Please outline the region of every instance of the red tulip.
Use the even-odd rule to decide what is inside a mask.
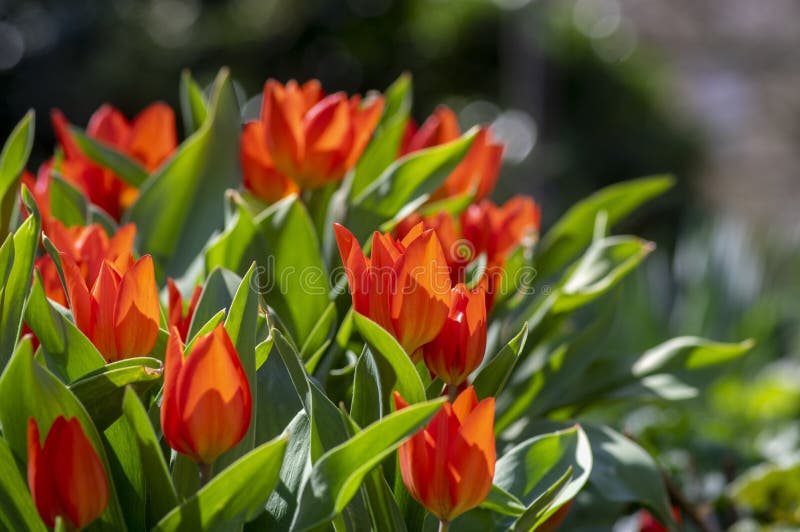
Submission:
[[[473,245],[463,238],[452,217],[449,213],[442,211],[430,216],[424,217],[417,213],[413,213],[400,221],[394,230],[395,235],[402,239],[417,225],[421,223],[425,229],[430,229],[434,230],[443,248],[448,265],[450,269],[452,283],[464,282],[467,265],[474,260],[477,256]]]
[[[668,532],[668,529],[663,525],[647,510],[641,510],[639,513],[639,528],[640,532]],[[673,506],[671,509],[672,516],[676,523],[680,524],[682,520],[681,511],[677,506]]]
[[[388,234],[373,233],[371,259],[366,258],[354,236],[343,226],[335,224],[334,228],[339,249],[350,287],[355,311],[375,321],[394,336],[413,360],[419,360],[421,347],[435,338],[447,319],[451,284],[446,260],[440,243],[433,230],[423,231],[421,224],[414,228],[401,241],[396,241]]]
[[[103,262],[96,280],[89,288],[76,262],[63,252],[61,258],[71,307],[76,326],[90,339],[107,361],[111,362],[127,358],[149,355],[157,340],[160,318],[160,309],[152,259],[149,255],[130,265],[129,269],[123,273],[107,260]]]
[[[442,521],[449,522],[463,513],[481,504],[488,495],[493,481],[496,459],[494,432],[494,398],[487,398],[479,402],[472,387],[467,387],[453,403],[446,402],[440,411],[434,415],[428,425],[402,444],[399,450],[399,463],[403,481],[411,496]],[[396,391],[393,396],[397,410],[407,407],[406,403]]]
[[[167,279],[169,297],[168,314],[168,325],[170,329],[175,326],[180,334],[180,339],[184,342],[188,341],[187,337],[194,313],[202,293],[202,286],[196,286],[193,291],[192,295],[185,312],[182,294],[175,284],[172,278]]]
[[[491,194],[497,182],[502,161],[503,145],[494,142],[488,128],[483,127],[479,131],[465,157],[447,178],[441,187],[432,194],[431,201],[473,193],[476,201],[484,198]],[[445,106],[439,106],[417,131],[411,122],[399,154],[403,155],[449,142],[458,138],[461,134],[456,117],[452,110]]]
[[[219,324],[213,331],[197,338],[187,358],[184,358],[184,350],[177,327],[172,328],[166,354],[165,378],[161,414],[161,422],[164,435],[169,445],[177,451],[188,456],[198,464],[211,464],[223,453],[238,443],[247,432],[251,419],[252,399],[249,384],[238,355],[223,325]]]
[[[60,415],[52,424],[42,447],[38,424],[34,418],[30,418],[28,424],[28,482],[38,513],[46,525],[52,529],[58,516],[67,521],[69,529],[82,529],[104,513],[108,503],[108,481],[100,459],[76,418],[66,419]]]
[[[489,262],[502,264],[510,252],[526,240],[532,240],[537,235],[540,225],[540,209],[531,197],[524,196],[515,196],[500,207],[488,200],[469,206],[461,216],[461,227],[463,236],[474,245],[478,253],[485,253]]]
[[[140,163],[147,171],[152,172],[174,152],[177,146],[177,138],[174,113],[165,103],[157,102],[147,107],[130,122],[117,110],[109,105],[103,105],[92,115],[86,130],[87,135],[119,151]],[[110,170],[96,164],[83,154],[68,129],[68,122],[62,113],[56,110],[52,114],[53,125],[60,145],[64,153],[64,159],[59,168],[64,177],[86,195],[92,203],[102,208],[115,219],[119,220],[123,211],[132,204],[138,194],[138,190],[124,181]]]
[[[383,96],[368,98],[363,104],[360,96],[347,97],[343,92],[325,96],[318,81],[313,80],[301,85],[293,80],[284,85],[274,80],[268,80],[264,87],[261,120],[247,124],[243,132],[240,155],[245,176],[244,185],[266,201],[273,202],[300,189],[313,189],[341,180],[345,173],[355,165],[369,141],[381,115],[384,103]]]
[[[423,354],[426,366],[434,374],[447,384],[457,386],[464,382],[467,378],[481,363],[485,354],[487,335],[486,299],[482,286],[470,291],[464,284],[458,283],[452,291],[449,314],[442,329],[434,340],[423,347]]]

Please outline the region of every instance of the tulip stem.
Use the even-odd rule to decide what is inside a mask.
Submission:
[[[447,387],[448,399],[450,403],[453,403],[456,399],[458,395],[458,392],[457,385],[448,384]]]
[[[440,520],[439,527],[439,532],[448,532],[450,524],[449,521],[444,520]]]
[[[198,464],[199,478],[199,484],[201,488],[207,484],[212,477],[212,472],[213,464]]]

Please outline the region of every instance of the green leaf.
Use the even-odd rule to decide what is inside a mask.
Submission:
[[[254,518],[262,511],[267,500],[278,482],[282,461],[287,445],[287,436],[281,436],[254,449],[239,459],[215,477],[194,495],[169,513],[154,527],[153,531],[186,531],[207,530],[224,531],[240,529],[243,523]]]
[[[737,504],[746,508],[757,515],[768,516],[772,521],[800,526],[800,509],[797,504],[800,499],[800,461],[787,464],[761,464],[748,470],[733,482],[729,489],[729,493]]]
[[[370,349],[365,346],[357,361],[354,373],[353,390],[350,415],[359,426],[365,426],[380,419],[383,412],[389,410],[388,405],[384,405],[384,398],[388,396],[382,390],[380,374],[380,370]]]
[[[412,105],[412,82],[410,74],[404,72],[385,92],[385,105],[383,113],[370,142],[356,165],[350,191],[350,199],[355,198],[360,194],[375,180],[379,178],[381,174],[397,157]]]
[[[27,483],[21,475],[8,444],[0,437],[0,526],[6,530],[22,530],[34,532],[43,532],[47,530],[40,518],[29,491]]]
[[[202,90],[193,79],[189,70],[184,70],[181,75],[180,88],[180,105],[184,128],[184,133],[187,137],[192,134],[200,128],[207,118],[208,112],[208,104]]]
[[[311,466],[309,458],[311,435],[311,427],[309,418],[304,411],[300,411],[289,424],[286,429],[289,438],[280,474],[279,488],[273,491],[266,503],[266,512],[261,516],[260,530],[283,531],[289,531],[292,520],[297,507],[297,503],[301,486],[311,470]]]
[[[22,325],[22,321],[25,298],[29,290],[36,251],[38,247],[41,223],[38,211],[28,190],[23,187],[23,198],[32,215],[25,220],[13,236],[13,259],[6,281],[0,294],[0,371],[4,368],[14,350]],[[5,253],[11,253],[10,249]]]
[[[265,240],[258,226],[239,192],[230,192],[228,196],[233,205],[235,212],[220,235],[211,241],[205,253],[205,267],[208,273],[218,266],[237,272],[243,272],[253,260],[261,260],[267,256],[267,249]]]
[[[584,428],[591,444],[594,464],[589,481],[605,501],[629,504],[635,503],[646,507],[660,522],[670,524],[670,530],[677,530],[673,521],[668,497],[659,468],[651,456],[637,444],[608,427],[586,424]]]
[[[0,238],[4,238],[9,230],[12,215],[18,196],[18,188],[19,180],[27,162],[33,145],[35,125],[35,112],[31,109],[15,127],[6,141],[0,154]]]
[[[480,508],[504,515],[513,516],[517,516],[521,515],[525,512],[526,508],[519,499],[515,496],[494,484],[493,484],[487,497],[480,506]]]
[[[750,351],[755,344],[753,340],[749,339],[738,343],[722,343],[696,337],[678,337],[669,340],[645,352],[634,364],[632,368],[633,375],[639,377],[653,374],[657,372],[685,369],[689,370],[698,369],[730,361],[739,357]]]
[[[363,241],[374,229],[389,220],[408,214],[423,203],[443,182],[464,157],[469,149],[477,132],[477,128],[473,128],[461,137],[448,143],[411,153],[394,162],[374,181],[361,192],[353,201],[348,211],[345,225],[352,230],[359,241]]]
[[[124,220],[137,224],[137,250],[152,254],[156,267],[157,278],[160,282],[167,276],[178,278],[188,271],[214,232],[222,229],[224,222],[223,198],[226,189],[238,187],[241,181],[238,154],[240,127],[239,112],[235,93],[227,70],[222,69],[215,81],[210,102],[208,117],[197,131],[182,144],[173,156],[141,185],[139,198],[125,214]]]
[[[593,239],[593,230],[596,217],[602,211],[606,212],[608,226],[614,225],[643,203],[663,193],[674,185],[674,177],[665,175],[643,178],[615,184],[598,191],[591,196],[575,204],[545,235],[538,246],[536,263],[540,276],[544,277],[555,272],[580,252]]]
[[[157,438],[146,412],[135,391],[129,388],[124,393],[122,408],[124,418],[131,428],[138,446],[147,489],[147,521],[150,526],[157,522],[178,504],[177,493],[173,484]]]
[[[27,432],[28,420],[32,417],[38,421],[41,433],[46,433],[53,422],[59,415],[77,418],[99,457],[106,473],[110,475],[111,467],[100,435],[82,404],[62,382],[35,361],[29,338],[21,341],[5,370],[0,377],[0,422],[3,428],[3,434],[18,463],[23,464],[27,463]],[[109,486],[109,503],[105,512],[92,528],[103,530],[127,530],[114,486],[110,481]]]
[[[124,392],[129,385],[140,394],[147,392],[159,381],[163,373],[163,367],[162,362],[154,358],[143,357],[122,360],[109,364],[80,378],[69,385],[70,389],[82,403],[98,428],[102,430],[111,425],[122,413],[122,403]]]
[[[103,430],[102,436],[111,468],[109,477],[109,481],[114,483],[124,518],[129,530],[145,530],[146,510],[146,483],[138,446],[136,442],[136,435],[131,427],[125,420],[118,420]]]
[[[367,427],[347,441],[323,455],[314,467],[302,491],[298,509],[292,529],[307,530],[325,523],[335,517],[354,496],[367,473],[398,448],[403,441],[424,425],[443,403],[445,399],[439,399],[410,406],[385,417],[380,421]]]
[[[417,403],[425,400],[425,389],[421,379],[413,363],[402,347],[393,336],[372,320],[358,313],[354,313],[353,318],[357,329],[374,354],[383,360],[390,371],[381,371],[382,389],[385,394],[390,393],[392,389],[396,389],[408,403]]]
[[[82,152],[95,163],[112,171],[126,182],[135,187],[140,187],[148,178],[148,171],[132,158],[99,140],[89,137],[82,129],[70,124],[69,129],[71,135]]]
[[[472,384],[479,399],[498,396],[509,379],[527,339],[527,323],[525,323],[519,333],[506,344],[497,355],[493,358],[480,370]]]
[[[260,264],[263,275],[259,289],[286,326],[297,345],[303,346],[303,357],[310,356],[326,341],[329,332],[317,330],[319,322],[336,317],[330,309],[328,274],[321,256],[320,245],[308,212],[302,202],[294,195],[273,205],[255,219],[264,237],[268,259],[266,264]]]
[[[50,183],[49,203],[51,215],[61,221],[65,226],[69,227],[79,225],[86,225],[89,218],[89,213],[90,205],[88,201],[81,191],[63,179],[57,172],[53,172]]]

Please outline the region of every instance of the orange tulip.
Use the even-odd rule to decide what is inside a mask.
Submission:
[[[447,319],[451,285],[447,263],[439,240],[433,230],[423,231],[421,224],[410,231],[402,240],[396,241],[388,234],[373,233],[371,259],[366,258],[354,236],[343,226],[335,224],[334,228],[339,249],[349,283],[355,311],[375,321],[394,336],[413,360],[417,361],[421,356],[420,348],[435,338]]]
[[[236,351],[223,325],[219,324],[213,331],[196,339],[188,358],[184,359],[184,350],[177,327],[172,328],[166,354],[165,378],[161,414],[161,422],[164,435],[169,445],[177,451],[188,456],[198,464],[211,464],[223,453],[238,443],[247,432],[251,418],[252,398],[247,378]]]
[[[384,100],[382,96],[368,98],[363,104],[360,96],[347,97],[343,92],[325,96],[318,81],[313,80],[301,85],[292,80],[285,85],[269,79],[264,86],[261,120],[247,124],[243,132],[240,156],[244,172],[244,185],[266,201],[273,202],[300,189],[313,189],[341,180],[345,173],[355,165],[370,139],[383,110]]]
[[[487,496],[492,484],[496,461],[494,430],[495,398],[487,398],[479,402],[472,387],[467,387],[453,403],[446,402],[440,411],[434,415],[428,425],[402,444],[399,450],[399,462],[402,479],[411,496],[443,522],[449,522],[463,513],[481,504]],[[396,391],[394,397],[395,405],[398,410],[408,405]]]
[[[455,386],[460,385],[480,365],[485,353],[487,337],[487,321],[484,289],[479,287],[471,292],[464,284],[459,283],[452,290],[449,315],[439,335],[431,342],[422,347],[425,363],[429,370],[447,384]]]
[[[105,511],[108,501],[108,481],[100,459],[76,418],[66,419],[60,415],[52,424],[42,447],[37,421],[33,418],[29,419],[27,436],[28,458],[28,482],[36,507],[41,518],[48,527],[54,527],[56,518],[60,516],[68,523],[68,529],[80,529],[90,524]]]
[[[76,326],[90,339],[107,361],[111,362],[127,358],[149,355],[155,345],[159,331],[160,309],[152,259],[148,254],[131,265],[124,273],[119,271],[115,265],[107,260],[103,262],[96,280],[91,286],[91,292],[75,260],[62,252],[61,259],[71,308]]]
[[[45,232],[56,248],[74,260],[87,286],[92,286],[97,278],[104,260],[111,262],[121,274],[127,271],[130,255],[132,254],[136,228],[134,224],[128,224],[119,229],[113,237],[109,238],[104,228],[98,224],[92,224],[88,226],[77,226],[68,228],[55,219],[51,219]],[[46,295],[52,300],[66,306],[67,302],[57,269],[50,256],[46,254],[36,259],[36,265],[41,275]]]
[[[483,127],[479,131],[465,157],[446,179],[442,186],[432,194],[431,201],[467,194],[474,193],[476,202],[491,194],[497,182],[502,161],[503,146],[493,141],[489,128]],[[403,155],[455,140],[461,134],[455,113],[446,106],[439,106],[417,131],[411,122],[404,141],[401,145],[400,154]]]
[[[86,130],[87,135],[117,150],[138,162],[151,173],[174,152],[177,146],[177,137],[174,113],[165,103],[157,102],[147,107],[130,122],[116,109],[106,104],[102,106],[92,115]],[[60,170],[64,177],[86,195],[91,202],[105,210],[112,217],[119,220],[123,211],[132,204],[138,194],[138,190],[124,181],[110,170],[96,164],[83,154],[69,131],[67,120],[60,111],[55,110],[51,115],[57,138],[64,153],[64,158]]]
[[[466,266],[477,257],[474,246],[463,238],[451,215],[446,212],[439,212],[433,215],[424,217],[417,213],[413,213],[400,221],[393,231],[398,238],[403,238],[417,225],[422,223],[424,228],[434,230],[443,248],[448,265],[450,269],[451,279],[453,283],[463,282],[466,274]]]
[[[172,278],[167,278],[168,292],[168,317],[167,321],[170,329],[174,326],[178,331],[183,342],[187,342],[187,337],[193,316],[203,290],[201,286],[196,286],[193,291],[192,296],[184,313],[184,304],[182,295]]]
[[[469,206],[461,216],[461,227],[464,238],[471,242],[479,253],[486,253],[489,262],[496,263],[502,263],[511,251],[524,242],[534,239],[538,233],[540,225],[540,209],[531,197],[524,196],[515,196],[500,207],[488,200]]]

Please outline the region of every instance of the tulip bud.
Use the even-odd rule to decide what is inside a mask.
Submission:
[[[54,527],[58,516],[68,521],[70,529],[81,529],[99,517],[106,509],[109,495],[107,478],[100,459],[76,418],[66,419],[60,415],[52,424],[42,447],[37,421],[33,418],[29,418],[27,439],[28,453],[28,482],[35,505],[41,518],[48,527]]]
[[[211,464],[222,454],[238,443],[247,432],[251,419],[252,399],[249,383],[235,348],[223,325],[219,324],[212,332],[197,337],[189,354],[184,359],[184,350],[178,329],[172,328],[166,353],[164,386],[161,413],[161,422],[165,438],[172,448],[202,465]]]
[[[334,226],[338,245],[350,287],[355,311],[375,321],[394,336],[413,360],[419,360],[421,355],[420,348],[437,336],[447,318],[451,284],[448,266],[440,243],[434,231],[423,231],[421,223],[413,229],[400,241],[396,241],[388,234],[373,233],[371,259],[366,258],[354,236],[345,228],[337,224]]]
[[[480,364],[485,354],[487,335],[487,322],[484,290],[481,286],[471,291],[463,284],[458,284],[452,289],[449,314],[441,331],[433,341],[423,346],[423,355],[427,368],[448,385],[459,386]]]
[[[168,278],[167,281],[169,298],[168,305],[168,327],[176,327],[180,333],[180,337],[183,342],[188,341],[187,337],[197,304],[202,293],[202,286],[196,286],[193,291],[192,295],[185,312],[182,294],[175,284],[172,278]]]
[[[493,481],[496,459],[494,432],[494,398],[487,398],[479,402],[472,387],[467,387],[453,403],[446,402],[440,411],[432,417],[428,425],[402,444],[399,450],[399,462],[402,479],[411,496],[443,522],[449,522],[463,513],[481,504],[488,495]],[[408,406],[396,391],[394,397],[395,405],[398,410]]]
[[[150,354],[156,342],[159,330],[160,310],[152,260],[148,254],[132,264],[123,274],[110,262],[104,261],[90,292],[78,266],[72,258],[62,253],[61,257],[71,308],[76,326],[90,339],[108,362]]]

